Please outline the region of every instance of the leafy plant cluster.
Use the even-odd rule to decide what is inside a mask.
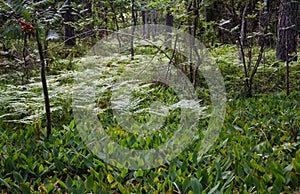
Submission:
[[[256,193],[277,193],[284,192],[288,193],[300,191],[300,153],[299,124],[300,112],[299,92],[294,92],[288,97],[281,93],[258,96],[251,98],[236,97],[234,92],[230,90],[226,116],[222,131],[217,141],[205,155],[197,162],[199,141],[191,142],[188,148],[181,153],[173,160],[156,168],[145,170],[138,170],[118,169],[104,162],[90,151],[80,137],[78,130],[72,117],[68,92],[75,86],[73,81],[76,71],[72,72],[65,70],[64,74],[54,75],[49,77],[50,94],[52,102],[55,125],[53,132],[48,141],[45,140],[46,133],[42,113],[42,99],[40,95],[39,79],[33,79],[31,84],[15,87],[8,85],[1,86],[3,96],[1,105],[0,156],[0,190],[5,193],[101,193]],[[100,109],[98,116],[100,121],[114,140],[123,146],[136,149],[143,148],[152,148],[162,144],[173,135],[172,126],[179,124],[173,116],[166,119],[165,125],[169,127],[169,131],[159,131],[150,138],[144,139],[125,131],[114,121],[112,111],[109,107],[111,95],[109,83],[113,82],[114,77],[139,64],[143,64],[148,56],[144,54],[137,55],[133,64],[128,61],[129,56],[122,56],[118,58],[109,57],[102,62],[97,91],[98,97],[96,101]],[[178,102],[173,91],[158,83],[154,85],[149,85],[142,90],[137,90],[131,97],[141,102],[138,109],[145,109],[152,101],[159,100],[169,103]],[[236,82],[229,82],[230,72],[241,72],[240,68],[231,64],[232,56],[228,56],[226,50],[232,49],[225,46],[218,51],[219,57],[217,61],[225,73],[226,86],[233,89],[238,87],[240,79],[235,77]],[[198,97],[204,100],[203,104],[209,105],[209,93],[206,87],[197,90]],[[147,115],[137,114],[135,119],[150,119]],[[204,123],[199,125],[199,132],[205,131],[206,119]],[[87,63],[96,61],[86,58],[82,58]],[[6,123],[10,119],[16,124],[11,125]],[[61,60],[62,64],[69,62]],[[117,67],[118,71],[112,71]],[[40,118],[37,120],[31,118]]]
[[[0,2],[0,45],[1,49],[0,70],[0,187],[1,193],[236,193],[285,193],[300,192],[300,124],[299,63],[295,62],[290,63],[290,86],[293,91],[288,97],[281,93],[285,86],[285,68],[283,63],[275,60],[274,42],[275,38],[276,15],[278,0],[269,6],[270,19],[268,24],[262,24],[265,4],[260,1],[241,1],[237,0],[225,1],[216,0],[198,1],[130,1],[126,0],[110,1],[46,1],[6,0]],[[96,41],[112,32],[133,24],[136,18],[139,25],[146,22],[164,24],[166,15],[174,19],[174,26],[189,32],[210,47],[209,51],[220,68],[224,77],[229,100],[222,132],[212,148],[197,162],[199,141],[193,141],[188,148],[181,153],[173,160],[156,168],[136,171],[116,168],[106,163],[89,150],[80,136],[74,120],[71,105],[71,95],[77,73],[77,57],[81,57]],[[97,99],[98,118],[111,138],[124,147],[139,149],[151,149],[165,143],[174,133],[179,124],[180,109],[175,109],[172,116],[167,117],[164,125],[166,130],[159,130],[147,138],[128,132],[118,125],[109,106],[112,94],[108,83],[114,82],[114,77],[137,65],[144,66],[147,58],[157,52],[151,47],[136,47],[134,61],[129,60],[126,52],[119,60],[109,57],[101,62]],[[47,141],[41,84],[38,76],[38,55],[37,46],[31,35],[25,36],[19,23],[19,18],[39,32],[45,55],[53,124],[54,130]],[[144,114],[151,103],[157,100],[167,103],[179,102],[173,91],[159,83],[154,83],[130,96],[139,103],[130,110],[137,113],[134,118],[142,123],[152,121],[151,115]],[[204,112],[208,114],[210,106],[209,91],[203,77],[199,77],[199,85],[196,92],[205,108]],[[254,64],[256,75],[252,86],[253,94],[263,94],[244,99],[244,83],[250,78],[245,75],[244,68],[252,70]],[[64,32],[66,27],[74,29],[74,38],[77,44],[72,47],[65,46]],[[264,52],[260,52],[258,47],[262,33],[266,39]],[[208,122],[205,117],[198,127],[200,138]],[[68,11],[74,17],[72,21],[66,21],[64,16]],[[185,59],[176,54],[173,61],[180,63]],[[259,58],[261,63],[256,68],[255,61]],[[237,49],[235,44],[236,40],[241,41]],[[239,53],[241,48],[245,48],[243,55]],[[262,26],[267,31],[260,31]],[[118,71],[112,70],[117,66]]]
[[[223,129],[220,137],[211,150],[204,154],[201,160],[197,163],[197,150],[198,142],[193,142],[188,148],[172,161],[155,169],[133,171],[125,169],[117,169],[105,163],[90,152],[82,141],[73,121],[69,125],[54,129],[51,137],[48,142],[43,140],[45,130],[41,129],[42,137],[39,141],[37,137],[37,127],[41,128],[41,121],[37,125],[28,125],[24,128],[6,129],[1,130],[0,175],[0,187],[3,192],[44,193],[70,192],[77,193],[89,192],[100,193],[180,193],[251,193],[255,192],[266,193],[294,192],[300,189],[299,177],[300,173],[299,130],[295,134],[292,130],[300,127],[299,119],[299,93],[293,93],[289,99],[285,99],[283,94],[255,98],[234,100],[228,103],[228,109]],[[131,142],[132,136],[125,136],[124,140]],[[269,114],[272,108],[273,114]],[[289,117],[291,113],[294,117]]]

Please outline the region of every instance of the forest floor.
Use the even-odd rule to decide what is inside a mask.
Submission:
[[[0,190],[4,193],[147,193],[295,193],[300,192],[300,75],[299,61],[291,63],[290,84],[291,92],[290,96],[285,96],[285,64],[274,60],[274,50],[270,49],[266,52],[255,78],[253,88],[253,97],[247,99],[243,94],[244,71],[238,59],[236,46],[224,45],[210,51],[211,56],[219,67],[224,78],[227,100],[224,122],[216,140],[208,151],[198,158],[199,140],[191,141],[184,150],[179,152],[175,158],[159,166],[144,170],[131,170],[124,168],[118,168],[108,163],[90,149],[81,134],[75,116],[74,94],[81,83],[95,75],[81,69],[81,64],[95,63],[95,59],[87,58],[59,59],[50,64],[47,76],[51,106],[53,131],[49,139],[45,138],[44,100],[37,66],[32,69],[27,74],[20,70],[2,72],[0,77]],[[158,147],[174,136],[176,129],[180,124],[180,110],[176,109],[172,110],[172,116],[167,116],[164,125],[164,130],[157,130],[149,138],[141,138],[140,134],[126,132],[115,120],[110,98],[118,98],[111,90],[118,76],[127,71],[142,70],[138,67],[145,67],[145,60],[150,58],[151,50],[137,52],[134,64],[130,60],[130,55],[125,54],[114,58],[102,58],[92,70],[97,72],[97,78],[87,83],[94,87],[93,94],[83,90],[86,100],[96,105],[90,109],[95,112],[103,128],[111,138],[123,147],[148,150]],[[155,99],[168,104],[180,102],[172,90],[160,84],[155,86],[143,85],[141,90],[136,90],[132,98],[139,102],[130,108],[140,110],[134,118],[140,121],[150,122],[158,118],[151,115],[145,115],[146,110]],[[200,139],[204,136],[211,112],[210,91],[205,84],[194,91],[203,107],[201,120],[198,126]]]

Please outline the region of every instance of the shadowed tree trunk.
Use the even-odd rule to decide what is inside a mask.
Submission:
[[[156,10],[154,10],[153,9],[152,14],[151,20],[153,25],[156,25],[157,23],[157,19]],[[152,35],[154,39],[155,40],[156,40],[156,36],[157,32],[156,26],[153,26],[152,29]]]
[[[36,40],[37,42],[40,59],[40,64],[41,62],[40,69],[41,77],[43,89],[45,106],[46,114],[46,119],[47,135],[47,139],[49,139],[49,137],[51,134],[51,118],[50,103],[48,91],[46,76],[45,67],[45,62],[43,50],[40,40],[39,33],[38,35],[38,30],[36,30]]]
[[[298,6],[298,1],[296,0],[281,0],[280,5],[280,10],[278,23],[277,30],[277,38],[276,57],[280,60],[289,61],[291,60],[296,61],[297,59],[296,55],[297,49],[297,28]]]
[[[166,22],[166,27],[167,25],[166,29],[168,36],[167,34],[166,40],[167,38],[166,42],[166,46],[170,48],[173,46],[171,45],[172,43],[171,39],[172,37],[171,32],[172,34],[172,28],[171,28],[173,25],[173,16],[170,10],[170,7],[167,7]]]
[[[280,3],[280,8],[279,19],[277,29],[277,38],[276,57],[280,60],[282,60],[286,62],[286,94],[288,96],[290,92],[289,79],[289,62],[292,61],[297,61],[297,42],[298,28],[297,24],[298,14],[298,2],[295,0],[281,0]]]
[[[89,18],[92,17],[92,4],[90,0],[84,0],[84,6],[85,10],[84,15],[85,18]],[[90,21],[87,25],[86,24],[84,28],[86,33],[87,31],[88,33],[84,35],[87,36],[88,36],[92,38],[96,38],[95,33],[93,31],[93,23],[90,23]]]
[[[74,29],[69,23],[74,21],[72,14],[71,0],[67,0],[66,5],[67,3],[67,9],[65,13],[63,15],[64,20],[65,24],[65,46],[75,46],[76,44],[76,40],[75,36]]]
[[[143,33],[144,33],[143,35],[147,40],[150,36],[148,26],[148,11],[147,11],[145,6],[143,2],[142,4],[142,21],[144,26],[143,27]]]
[[[131,60],[134,60],[134,39],[135,27],[137,24],[137,18],[135,12],[135,0],[131,0],[131,11],[133,23],[133,25],[131,39]]]
[[[198,25],[199,19],[199,9],[198,0],[194,0],[194,6],[193,4],[194,12],[193,30],[193,37],[196,38],[197,36]],[[192,80],[191,80],[194,86],[195,88],[199,82],[198,71],[200,64],[200,59],[201,61],[198,51],[194,45],[195,43],[193,38],[193,44],[192,44],[194,48],[194,52],[196,53],[197,59],[197,63],[193,73]],[[205,18],[206,16],[206,9],[205,11]],[[205,1],[203,2],[205,3]],[[205,4],[204,5],[205,8]]]
[[[261,0],[262,4],[263,2],[263,7],[260,11],[259,20],[259,31],[260,35],[258,39],[258,45],[260,46],[265,43],[264,38],[263,36],[265,35],[266,29],[268,25],[269,19],[269,11],[268,0]]]

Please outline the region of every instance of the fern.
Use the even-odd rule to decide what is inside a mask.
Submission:
[[[5,85],[5,87],[0,88],[0,120],[7,122],[20,123],[33,123],[38,119],[43,117],[44,111],[44,99],[42,95],[42,88],[38,78],[34,79],[38,82],[34,82],[26,85],[17,86],[11,85]],[[63,73],[58,76],[50,76],[48,81],[50,86],[49,91],[50,98],[53,106],[51,110],[53,112],[58,112],[63,110],[66,103],[69,103],[68,99],[70,99],[71,87],[70,85],[61,85],[60,81],[65,79],[69,80],[72,79],[72,75],[69,73],[63,74]]]

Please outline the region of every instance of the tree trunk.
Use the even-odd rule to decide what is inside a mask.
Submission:
[[[207,11],[206,4],[206,0],[202,0],[203,6],[203,11],[204,21],[207,22]]]
[[[63,15],[64,20],[65,24],[65,46],[75,46],[76,44],[76,40],[75,36],[74,29],[70,24],[67,23],[75,21],[74,20],[72,14],[71,0],[67,0],[66,5],[67,3],[67,9],[65,13]]]
[[[145,5],[143,1],[142,4],[142,13],[141,11],[142,15],[143,30],[143,37],[146,38],[147,38],[147,26],[148,22],[147,19],[148,21],[147,15],[147,11],[145,9]]]
[[[171,39],[172,37],[171,32],[172,34],[172,28],[171,28],[173,25],[173,16],[170,10],[170,7],[167,7],[166,22],[166,27],[167,25],[166,30],[167,34],[166,41],[166,45],[169,49],[170,48],[172,47],[172,43]]]
[[[111,9],[114,15],[113,16],[114,22],[115,20],[116,30],[119,31],[120,27],[119,29],[119,25],[117,17],[117,13],[116,12],[113,4],[111,4]],[[120,49],[121,47],[121,41],[118,33],[116,34],[119,45]]]
[[[260,11],[259,20],[259,31],[260,35],[258,41],[258,45],[261,46],[265,41],[264,42],[264,37],[263,37],[265,34],[266,30],[269,20],[269,15],[268,11],[269,9],[268,4],[268,0],[261,0],[262,4],[263,2],[263,7]]]
[[[276,56],[279,60],[288,61],[296,61],[297,59],[296,55],[297,49],[297,31],[298,25],[297,27],[298,7],[298,2],[295,0],[281,0],[280,5],[280,10],[278,23],[277,30],[277,37]]]
[[[90,0],[84,0],[84,10],[85,8],[84,16],[85,18],[89,18],[92,17],[92,4]],[[89,33],[85,34],[86,35],[87,35],[92,38],[96,38],[95,35],[95,33],[93,31],[93,25],[94,24],[90,23],[86,25],[85,24],[84,31]]]
[[[51,134],[51,118],[50,103],[48,91],[46,76],[45,69],[45,62],[43,50],[42,46],[40,42],[40,38],[38,32],[38,30],[36,30],[36,40],[37,42],[40,59],[41,66],[40,67],[41,78],[42,82],[44,97],[45,106],[46,114],[46,119],[47,135],[47,139],[49,139],[49,137]]]
[[[156,10],[153,10],[152,13],[152,17],[151,18],[153,27],[152,28],[152,34],[154,41],[156,40],[157,28],[156,30],[157,19]]]
[[[131,0],[131,13],[132,15],[133,25],[131,37],[131,60],[134,60],[134,41],[135,27],[137,24],[137,18],[135,12],[135,0]]]
[[[200,59],[201,61],[197,48],[196,50],[197,46],[194,45],[195,43],[193,38],[193,42],[192,46],[194,47],[194,52],[196,53],[197,59],[197,63],[194,70],[193,75],[193,79],[191,80],[193,83],[194,87],[196,87],[199,81],[198,79],[199,79],[198,75],[198,71],[200,64]],[[199,17],[199,9],[198,0],[194,0],[194,13],[193,30],[193,35],[195,39],[197,37],[197,33]]]

